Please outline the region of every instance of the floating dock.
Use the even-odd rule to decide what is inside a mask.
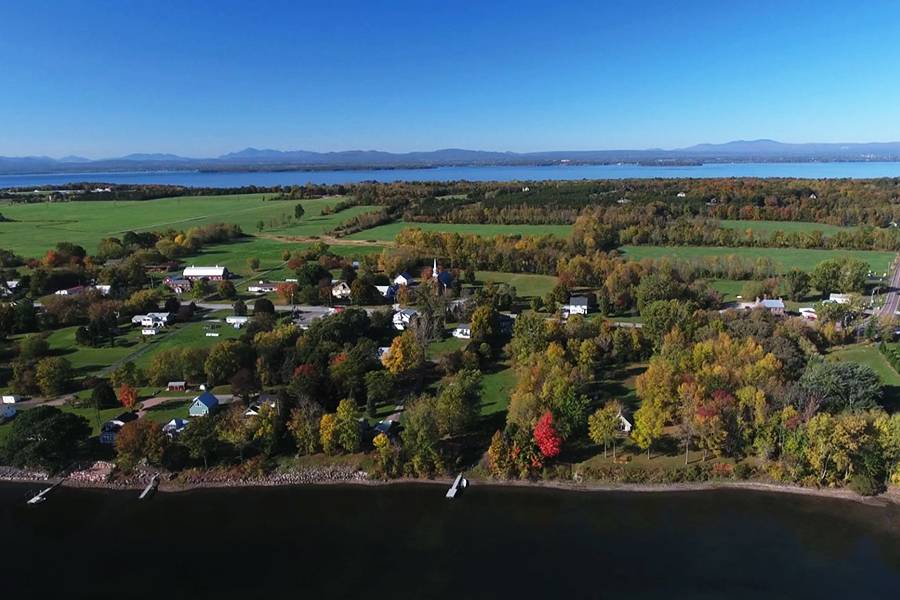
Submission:
[[[456,478],[450,488],[446,494],[446,498],[453,499],[457,497],[468,485],[468,481],[464,478],[461,472]]]
[[[65,479],[61,479],[61,480],[54,484],[42,490],[26,502],[32,505],[41,503],[46,501],[48,494],[53,490],[61,485]]]
[[[146,499],[154,494],[158,486],[160,478],[158,473],[153,476],[148,484],[142,492],[139,497],[140,501]]]

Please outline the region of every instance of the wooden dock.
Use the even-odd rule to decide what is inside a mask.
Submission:
[[[450,488],[446,494],[446,498],[453,499],[457,497],[468,485],[468,481],[464,478],[461,472],[456,478]]]
[[[151,478],[151,480],[141,493],[139,497],[140,501],[146,499],[152,496],[155,492],[158,486],[160,478],[158,473]]]
[[[43,489],[30,499],[26,503],[32,505],[38,504],[43,502],[47,500],[47,495],[53,490],[61,485],[65,479],[65,478],[48,487]]]

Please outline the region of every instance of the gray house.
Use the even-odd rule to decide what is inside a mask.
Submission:
[[[194,399],[189,408],[189,415],[192,417],[197,417],[206,416],[215,410],[219,405],[219,401],[217,397],[208,391],[205,391]]]

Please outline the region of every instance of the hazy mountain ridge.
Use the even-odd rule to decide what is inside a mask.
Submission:
[[[638,162],[644,164],[683,162],[730,162],[823,161],[900,160],[900,142],[830,143],[784,143],[769,139],[737,140],[719,144],[706,143],[678,149],[550,151],[521,153],[450,148],[428,151],[397,153],[375,150],[353,150],[326,152],[248,148],[216,157],[194,158],[167,153],[137,153],[114,158],[92,160],[70,155],[59,159],[46,156],[0,157],[0,173],[12,174],[27,173],[122,171],[161,170],[266,170],[307,169],[422,168],[445,166],[535,165],[561,163],[593,163]]]

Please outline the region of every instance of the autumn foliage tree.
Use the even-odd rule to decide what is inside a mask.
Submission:
[[[137,390],[129,384],[122,384],[118,391],[118,398],[120,403],[126,408],[131,409],[136,405],[138,397]]]
[[[552,458],[559,455],[561,451],[562,441],[553,424],[553,415],[548,411],[543,414],[534,427],[533,437],[542,455],[547,458]]]

